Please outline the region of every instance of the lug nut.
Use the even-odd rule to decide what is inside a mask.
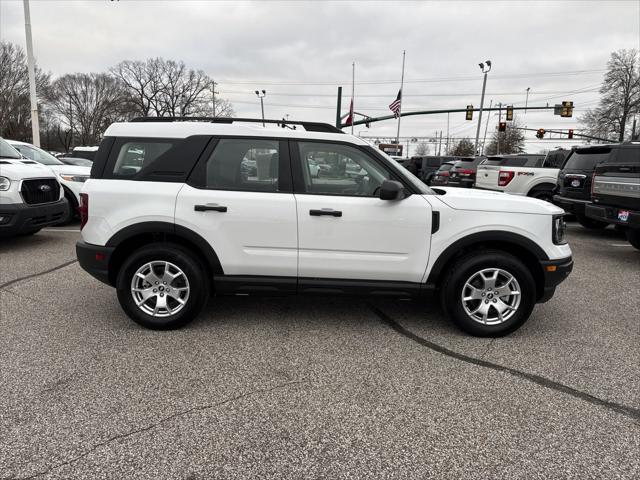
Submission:
[[[160,293],[160,297],[163,297],[164,295],[164,293]]]
[[[496,303],[497,301],[497,299],[493,299],[493,303]]]
[[[153,292],[157,292],[157,288],[156,290],[154,287]]]
[[[485,303],[488,304],[489,302],[489,300],[485,300]]]

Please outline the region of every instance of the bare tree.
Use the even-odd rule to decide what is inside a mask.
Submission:
[[[31,119],[28,78],[26,56],[22,48],[14,44],[2,41],[0,45],[0,135],[8,138],[26,141],[31,140]],[[42,72],[39,68],[36,68],[36,81],[38,97],[38,103],[42,102],[43,97],[47,95],[50,83],[50,74]]]
[[[640,112],[640,52],[636,49],[627,50],[623,49],[612,53],[607,65],[608,69],[600,89],[601,97],[598,107],[589,110],[579,119],[585,126],[588,134],[604,138],[612,138],[617,137],[622,143],[629,129],[629,120],[631,116]]]
[[[424,142],[421,142],[417,144],[415,152],[415,155],[420,156],[425,156],[429,154],[429,147],[428,143]]]
[[[121,80],[131,98],[131,102],[135,109],[135,114],[145,116],[187,116],[191,115],[208,116],[213,116],[213,80],[201,70],[188,69],[184,63],[160,58],[155,58],[144,61],[123,61],[110,70],[111,74]],[[218,96],[215,100],[215,116],[233,116],[233,110],[229,101]]]
[[[451,155],[458,156],[469,156],[474,155],[474,145],[469,138],[462,138],[457,144],[452,147],[451,151]]]
[[[85,74],[66,74],[54,82],[50,98],[51,108],[59,117],[62,123],[66,124],[72,131],[74,136],[81,145],[94,145],[99,142],[102,134],[110,123],[126,118],[129,110],[128,98],[124,88],[120,81],[106,73],[97,73]]]
[[[500,132],[496,130],[493,134],[490,141],[485,150],[484,153],[488,155],[503,154],[511,154],[524,152],[525,138],[523,131],[518,129],[521,125],[516,119],[512,124],[507,127],[506,131]]]

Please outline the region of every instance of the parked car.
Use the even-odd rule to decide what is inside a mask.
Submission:
[[[93,171],[82,192],[82,238],[76,248],[80,265],[95,277],[115,288],[122,308],[137,324],[156,329],[178,328],[193,319],[207,303],[210,294],[366,294],[396,297],[420,297],[436,291],[449,317],[463,330],[478,336],[504,335],[523,325],[537,302],[547,301],[572,269],[571,251],[564,237],[563,210],[548,203],[480,191],[443,188],[434,191],[367,142],[327,124],[295,122],[306,130],[261,129],[240,124],[199,121],[160,122],[151,118],[128,123],[115,123],[108,128],[95,160]],[[345,167],[340,176],[314,177],[310,174],[309,159],[332,158],[355,163],[367,174],[354,176]],[[246,178],[239,174],[243,158],[256,151],[270,154],[269,178]],[[132,143],[143,152],[140,171],[132,172],[120,162]]]
[[[573,214],[582,226],[589,229],[599,229],[608,226],[608,222],[600,221],[587,217],[585,213],[585,208],[591,201],[591,194],[593,173],[597,164],[611,158],[613,150],[610,146],[595,146],[591,147],[576,148],[567,159],[558,176],[557,183],[553,198],[553,202],[564,209],[568,213]]]
[[[83,158],[77,158],[67,157],[61,156],[63,157],[55,157],[63,163],[67,165],[71,165],[88,167],[91,168],[93,164],[91,160]]]
[[[74,158],[82,158],[87,159],[91,161],[94,161],[97,152],[99,148],[98,146],[79,146],[73,148],[71,154],[67,156]]]
[[[24,159],[20,153],[7,143],[4,139],[0,138],[0,237],[4,238],[19,235],[30,235],[36,233],[44,227],[58,223],[63,216],[67,208],[67,203],[62,192],[60,185],[55,176],[49,169],[33,161]]]
[[[556,164],[551,162],[545,163],[545,155],[518,154],[514,155],[491,156],[482,161],[477,170],[476,187],[480,189],[491,190],[517,195],[533,197],[551,202],[559,171]]]
[[[35,146],[28,143],[11,140],[6,141],[17,150],[25,157],[48,167],[56,176],[63,188],[64,196],[67,200],[67,209],[64,216],[60,219],[59,224],[65,224],[70,222],[78,213],[78,209],[80,201],[80,191],[83,184],[90,176],[91,168],[85,166],[67,165],[47,152]]]
[[[611,146],[607,156],[596,165],[592,183],[592,203],[586,205],[585,210],[586,216],[596,221],[609,223],[624,229],[628,240],[636,249],[640,249],[640,142],[630,142]]]
[[[419,178],[428,185],[437,171],[444,162],[451,161],[455,161],[457,157],[449,156],[428,156],[415,156],[410,158],[404,165],[408,170]]]
[[[448,179],[450,174],[450,170],[455,166],[455,162],[450,161],[442,164],[435,173],[433,177],[428,184],[431,186],[446,186],[448,183]]]
[[[457,187],[470,188],[474,186],[476,181],[476,174],[478,165],[487,157],[480,156],[474,157],[460,158],[455,164],[453,168],[449,171],[448,186],[453,187]]]

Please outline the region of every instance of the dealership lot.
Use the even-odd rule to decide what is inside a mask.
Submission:
[[[113,290],[90,277],[75,263],[76,226],[46,229],[35,236],[2,241],[0,253],[0,478],[320,478],[637,478],[640,474],[640,395],[638,391],[640,254],[614,229],[592,232],[570,223],[568,237],[574,253],[575,269],[550,302],[537,306],[527,324],[508,338],[474,339],[453,328],[437,307],[414,302],[319,297],[293,298],[230,297],[212,300],[204,315],[181,331],[161,332],[145,330],[130,321],[120,309]]]

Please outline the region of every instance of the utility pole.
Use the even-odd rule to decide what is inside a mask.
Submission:
[[[476,136],[475,141],[474,156],[478,154],[478,147],[479,139],[483,109],[483,105],[485,94],[487,78],[488,73],[491,69],[491,61],[487,59],[486,64],[489,69],[485,70],[485,63],[480,63],[479,65],[484,75],[480,106],[478,121]]]
[[[74,148],[73,147],[73,134],[74,136],[73,127],[73,106],[71,100],[71,98],[69,98],[69,116],[70,132],[71,136],[70,141],[70,149]]]
[[[525,108],[525,112],[524,113],[526,114],[528,103],[528,99],[530,88],[531,87],[527,87],[526,92]]]
[[[340,85],[338,88],[337,99],[336,120],[336,126],[337,128],[341,128],[341,110],[342,92],[342,88]]]
[[[446,146],[446,155],[449,155],[449,120],[450,114],[451,113],[447,112],[447,127]]]
[[[215,90],[216,85],[218,85],[218,83],[216,83],[212,78],[212,84],[211,88],[212,94],[212,108],[213,116],[215,119],[216,115],[215,96],[217,92]]]
[[[632,131],[631,140],[637,140],[636,130],[636,126],[637,118],[635,115],[634,118],[632,127]]]
[[[31,25],[29,0],[23,0],[24,13],[25,19],[25,27],[27,54],[28,66],[28,72],[30,92],[31,117],[32,133],[32,141],[35,146],[40,147],[39,123],[38,112],[36,87],[35,68],[35,63],[33,49]]]
[[[480,152],[484,155],[488,126],[491,114],[489,113],[488,113],[486,122],[485,129],[482,146],[482,152]],[[491,112],[492,104],[492,100],[491,98],[490,103],[489,112]]]
[[[438,156],[441,156],[442,138],[442,129],[440,132],[439,139]]]
[[[496,154],[499,155],[500,153],[500,133],[498,130],[497,139],[497,150]],[[501,110],[502,104],[503,103],[499,102],[499,124],[501,121]]]

